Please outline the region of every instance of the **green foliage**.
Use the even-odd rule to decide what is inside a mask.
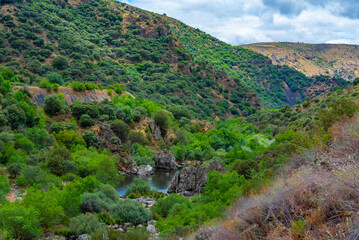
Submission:
[[[147,222],[147,221],[151,219],[151,215],[142,205],[137,202],[132,201],[128,199],[124,199],[126,200],[119,200],[116,204],[111,207],[110,214],[113,218],[117,219],[119,218],[123,220],[125,222],[130,222],[134,224],[134,225],[143,224]]]
[[[95,146],[93,147],[95,147],[99,145],[99,141],[94,132],[92,131],[87,131],[82,134],[82,138],[85,140],[87,147]]]
[[[114,120],[116,121],[111,122],[111,128],[114,133],[121,139],[121,141],[125,142],[127,139],[130,132],[130,129],[128,125],[122,121],[118,120]]]
[[[78,236],[82,234],[91,234],[97,231],[101,231],[105,228],[104,224],[100,222],[96,215],[87,214],[83,214],[78,216],[71,219],[69,224],[71,232],[76,235]]]
[[[147,182],[140,178],[136,178],[126,190],[126,194],[124,195],[128,196],[130,193],[134,193],[138,192],[144,194],[149,191],[151,190],[150,186]]]
[[[63,108],[62,103],[59,98],[55,95],[49,95],[45,97],[44,106],[44,110],[48,115],[53,116],[57,115],[62,109]]]
[[[52,63],[52,66],[56,69],[60,70],[64,70],[68,65],[68,62],[66,58],[62,56],[58,56],[56,57],[55,57]]]
[[[23,200],[23,203],[26,207],[35,209],[39,214],[40,219],[41,219],[40,223],[42,227],[50,227],[61,222],[64,216],[64,212],[62,207],[58,204],[57,196],[60,191],[55,188],[51,189],[46,192],[38,188],[28,188],[25,196]]]
[[[79,122],[81,127],[83,128],[87,128],[94,125],[95,123],[93,119],[88,115],[86,114],[82,114],[84,115],[81,115]]]
[[[53,73],[49,73],[47,76],[47,80],[48,79],[50,83],[54,84],[58,84],[58,85],[62,86],[64,85],[64,81],[61,75],[55,72],[51,72]]]
[[[166,218],[173,207],[174,207],[178,204],[182,205],[180,206],[184,206],[184,205],[189,208],[191,208],[191,202],[186,198],[180,195],[174,194],[172,194],[164,198],[159,199],[156,203],[156,204],[152,206],[151,210],[152,212],[160,215],[161,217]]]
[[[0,203],[4,202],[6,199],[5,195],[8,193],[10,193],[11,189],[10,185],[9,184],[5,175],[0,175]]]
[[[131,143],[138,143],[142,145],[146,144],[147,142],[148,144],[148,141],[143,133],[139,131],[131,130],[128,135],[128,138]]]
[[[155,123],[160,127],[161,132],[162,136],[166,136],[167,132],[169,128],[169,114],[166,110],[160,109],[156,114],[154,118]]]
[[[51,151],[46,159],[47,164],[47,168],[54,174],[58,176],[61,176],[70,172],[75,172],[76,168],[76,165],[70,152],[64,147],[60,148],[56,148]]]
[[[72,146],[81,145],[85,146],[86,144],[85,140],[79,134],[72,130],[62,130],[56,134],[56,139],[58,142],[58,143],[63,145],[67,147],[67,148],[71,148]]]
[[[40,226],[40,218],[39,214],[35,209],[27,207],[17,202],[9,204],[0,206],[0,219],[1,219],[0,223],[1,229],[6,231],[7,238],[20,239],[36,239],[42,234],[42,230]]]
[[[21,171],[22,167],[21,163],[13,163],[9,165],[8,165],[6,170],[7,170],[8,173],[10,177],[11,178],[13,179],[19,176]]]

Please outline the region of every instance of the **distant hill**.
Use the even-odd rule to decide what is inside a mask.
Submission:
[[[255,51],[271,58],[273,64],[282,65],[286,65],[293,69],[297,70],[303,73],[307,76],[325,75],[329,75],[333,77],[340,77],[346,80],[352,81],[359,76],[359,46],[355,45],[337,44],[319,44],[289,43],[276,42],[274,43],[258,43],[240,46],[241,47]]]

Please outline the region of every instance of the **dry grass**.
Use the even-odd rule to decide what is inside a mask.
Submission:
[[[340,124],[333,130],[334,139],[326,152],[312,150],[294,157],[292,162],[271,186],[264,189],[257,195],[239,199],[228,211],[228,219],[214,229],[210,239],[249,239],[285,239],[302,240],[306,239],[359,240],[359,118],[355,118],[352,122],[347,123],[346,125]]]

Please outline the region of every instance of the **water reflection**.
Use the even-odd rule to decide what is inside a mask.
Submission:
[[[143,179],[148,182],[151,187],[151,189],[155,189],[160,192],[167,193],[168,188],[170,184],[170,182],[172,178],[176,172],[176,170],[157,170],[152,174],[154,175],[146,176],[138,176],[134,175],[126,176],[125,177],[121,179],[121,183],[119,187],[115,190],[123,197],[126,191],[126,190],[131,184],[135,178],[139,177]]]

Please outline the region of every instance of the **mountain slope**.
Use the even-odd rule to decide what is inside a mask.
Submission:
[[[293,43],[287,42],[281,43],[276,42],[272,43],[260,43],[245,45],[241,46],[241,47],[255,51],[271,58],[273,64],[282,65],[286,65],[305,74],[307,77],[318,75],[329,75],[333,77],[340,77],[346,80],[353,81],[359,74],[359,46],[354,45],[336,44],[315,44]]]
[[[6,67],[11,67],[18,75],[22,84],[30,85],[36,85],[45,78],[49,78],[48,73],[55,72],[60,75],[58,83],[70,83],[76,81],[100,83],[106,86],[117,83],[124,85],[133,94],[137,97],[157,101],[166,106],[178,104],[187,106],[194,116],[200,118],[214,118],[238,115],[243,111],[254,112],[259,106],[256,96],[241,83],[235,81],[223,71],[218,71],[205,62],[194,62],[192,58],[183,48],[180,42],[170,33],[166,23],[160,16],[122,3],[107,0],[103,1],[62,1],[49,0],[45,1],[5,1],[11,4],[1,3],[0,16],[0,62]],[[234,90],[242,92],[235,98],[228,98]],[[246,102],[245,106],[239,106],[239,102]]]
[[[236,80],[245,84],[252,89],[257,92],[262,104],[265,108],[276,108],[280,107],[284,104],[295,104],[296,99],[302,100],[306,96],[312,97],[321,93],[326,92],[335,85],[345,86],[347,83],[341,79],[316,78],[308,77],[301,73],[286,66],[273,65],[271,59],[255,52],[241,47],[233,47],[197,29],[192,28],[174,19],[168,17],[164,17],[171,27],[171,32],[176,36],[187,51],[195,56],[195,60],[200,61],[206,61],[212,64],[217,68],[226,72]],[[321,90],[316,94],[306,94],[314,89]],[[324,84],[327,87],[323,88]]]

